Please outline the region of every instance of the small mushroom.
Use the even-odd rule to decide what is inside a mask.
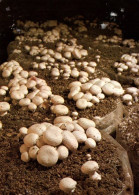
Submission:
[[[94,127],[89,127],[86,132],[87,137],[90,138],[94,139],[96,141],[100,141],[101,139],[101,134],[98,129],[97,129]]]
[[[21,160],[25,162],[29,162],[30,158],[28,152],[23,152],[21,155]]]
[[[62,179],[59,184],[59,188],[66,193],[73,193],[75,190],[77,183],[76,181],[69,177],[66,177]]]
[[[61,160],[63,160],[67,158],[69,154],[69,152],[68,148],[62,145],[58,147],[57,150],[58,154],[58,158]]]
[[[24,138],[24,143],[27,147],[31,147],[31,146],[35,145],[39,137],[38,135],[34,133],[29,133],[31,134],[27,134]]]
[[[30,158],[35,159],[37,158],[37,154],[39,150],[40,149],[36,146],[32,146],[31,148],[30,146],[29,153]]]
[[[97,162],[95,161],[88,161],[84,163],[81,167],[81,169],[82,173],[90,175],[95,174],[93,173],[99,169],[99,166]]]
[[[85,142],[86,149],[87,148],[95,148],[96,147],[96,143],[94,139],[90,138],[87,138]]]
[[[10,111],[10,104],[6,102],[0,102],[0,114],[2,117],[4,113],[5,115],[9,109]]]

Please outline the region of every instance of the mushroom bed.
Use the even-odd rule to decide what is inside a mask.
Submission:
[[[131,107],[138,105],[139,91],[139,44],[132,39],[126,40],[122,39],[122,33],[117,24],[106,22],[106,29],[101,28],[100,22],[86,20],[80,16],[72,18],[65,18],[62,23],[55,20],[49,20],[41,24],[29,21],[25,22],[19,21],[13,31],[16,39],[8,44],[8,60],[0,66],[0,152],[1,156],[0,161],[0,175],[1,179],[0,184],[1,194],[28,194],[32,195],[47,194],[60,194],[71,193],[75,194],[106,195],[133,194],[132,174],[126,153],[111,136],[106,134],[115,134],[119,124],[123,120],[125,109],[129,112]],[[86,162],[95,167],[90,174],[86,169]],[[124,154],[126,161],[122,160]],[[119,153],[123,150],[123,156]],[[65,184],[63,184],[66,177]]]

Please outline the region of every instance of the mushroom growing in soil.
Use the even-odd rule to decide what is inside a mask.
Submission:
[[[62,179],[59,184],[59,188],[66,193],[73,193],[75,190],[77,183],[76,181],[69,177],[66,177]]]
[[[96,172],[99,168],[99,166],[97,162],[95,161],[86,161],[81,167],[81,169],[82,173],[87,174],[90,176],[90,179],[97,180],[101,180],[101,175]]]
[[[48,145],[46,145],[42,146],[39,150],[37,155],[37,159],[38,163],[44,166],[49,167],[50,167],[56,164],[58,160],[58,154],[57,150],[53,147]]]
[[[7,111],[10,110],[10,104],[6,102],[0,102],[0,116],[5,116],[3,115],[7,114]]]

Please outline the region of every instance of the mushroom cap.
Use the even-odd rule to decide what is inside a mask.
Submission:
[[[128,94],[124,94],[126,95],[123,95],[123,100],[126,101],[132,101],[132,95]]]
[[[29,127],[28,130],[28,134],[33,133],[34,133],[40,136],[41,135],[42,135],[45,130],[46,132],[46,125],[42,123],[40,124],[35,124]]]
[[[94,139],[96,141],[100,141],[101,139],[101,134],[99,130],[94,127],[89,127],[86,132],[87,137],[90,138]]]
[[[112,95],[114,92],[114,85],[111,83],[106,83],[102,88],[103,92],[107,95]]]
[[[58,147],[57,150],[58,154],[58,158],[61,160],[63,160],[67,158],[69,154],[69,152],[68,148],[63,145],[62,145]]]
[[[24,98],[24,93],[21,91],[19,91],[15,90],[17,91],[12,91],[11,95],[10,93],[12,99],[19,100]]]
[[[32,146],[31,148],[30,146],[29,153],[30,158],[35,159],[37,158],[37,154],[39,150],[40,149],[36,146]]]
[[[34,133],[29,133],[31,134],[27,134],[24,138],[24,143],[27,147],[31,147],[31,146],[35,145],[39,137],[38,135]]]
[[[97,162],[95,161],[89,161],[85,162],[81,167],[81,171],[85,174],[87,174],[91,175],[100,168],[99,167],[99,166]]]
[[[90,127],[95,127],[95,122],[89,119],[85,118],[82,118],[78,119],[78,124],[85,129],[88,129]]]
[[[54,124],[60,123],[71,122],[72,122],[72,118],[68,116],[58,116],[60,117],[56,117],[54,120]]]
[[[87,138],[86,142],[85,140],[85,146],[86,144],[87,148],[95,148],[96,147],[96,143],[94,139],[90,138]]]
[[[82,99],[78,99],[76,103],[76,107],[80,109],[85,109],[87,107],[88,103],[86,99],[80,98]]]
[[[86,141],[87,139],[87,137],[85,133],[77,130],[76,130],[72,132],[76,139],[77,139],[78,143],[82,143]]]
[[[38,163],[44,166],[49,167],[50,167],[56,164],[58,160],[58,153],[54,147],[47,145],[43,145],[45,146],[42,146],[38,152],[37,159]]]
[[[55,105],[52,110],[52,112],[56,114],[57,115],[67,115],[69,111],[68,107],[67,107],[64,105]]]
[[[68,149],[72,151],[77,149],[78,148],[78,144],[77,140],[73,134],[69,131],[66,131],[66,130],[62,132],[63,138],[63,143]]]
[[[21,160],[25,162],[29,162],[30,158],[28,152],[26,151],[27,152],[23,152],[21,155]]]
[[[74,192],[75,188],[76,188],[77,182],[71,178],[70,177],[66,177],[62,179],[59,184],[59,188],[66,193]]]
[[[62,141],[62,137],[61,130],[59,127],[53,125],[46,128],[48,129],[43,133],[43,141],[47,144],[54,146],[56,146],[60,145]]]
[[[53,95],[51,98],[51,102],[54,104],[63,104],[64,102],[64,98],[61,96],[57,95]]]
[[[4,112],[9,110],[10,108],[10,104],[6,102],[0,102],[0,112]]]

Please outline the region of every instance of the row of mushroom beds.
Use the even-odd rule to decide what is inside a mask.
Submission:
[[[30,159],[35,160],[43,166],[50,167],[56,164],[60,160],[66,159],[71,154],[69,153],[78,149],[79,144],[82,144],[85,149],[97,147],[97,142],[101,141],[101,133],[95,126],[95,121],[85,118],[78,118],[78,113],[76,110],[71,113],[72,117],[68,116],[69,112],[69,108],[64,105],[64,98],[61,96],[53,94],[50,86],[48,86],[45,80],[38,77],[38,72],[24,70],[22,66],[15,60],[11,60],[2,64],[0,67],[2,77],[8,80],[8,86],[0,86],[0,96],[4,99],[0,104],[0,115],[3,116],[9,112],[11,106],[20,105],[22,109],[35,112],[38,107],[40,107],[47,110],[50,104],[50,111],[56,115],[53,124],[45,122],[35,124],[29,127],[21,127],[19,130],[19,137],[24,141],[20,148],[21,156],[21,160],[28,163]],[[36,27],[36,30],[32,29],[25,33],[27,37],[21,36],[17,36],[15,41],[19,41],[21,46],[22,41],[29,39],[31,41],[40,41],[40,45],[30,47],[26,44],[24,48],[26,53],[36,59],[39,63],[34,61],[31,65],[33,69],[47,69],[51,71],[52,79],[58,79],[61,74],[65,80],[71,77],[75,78],[78,80],[69,84],[69,91],[68,98],[76,101],[76,107],[81,110],[90,107],[98,103],[108,96],[113,96],[122,97],[123,101],[128,105],[131,105],[133,101],[138,101],[138,97],[139,91],[137,87],[130,87],[124,90],[119,82],[110,79],[106,77],[92,79],[91,76],[95,71],[97,65],[96,62],[90,61],[91,62],[82,61],[88,54],[87,50],[83,49],[83,45],[77,45],[77,40],[73,38],[70,41],[72,45],[65,44],[61,42],[57,44],[56,51],[43,47],[42,40],[38,40],[37,35],[41,36],[44,32]],[[131,72],[137,74],[139,70],[137,65],[139,53],[130,55],[125,54],[121,59],[125,65],[121,63],[115,63],[114,66],[120,73],[131,68]],[[66,38],[70,33],[70,29],[65,25],[58,25],[54,23],[55,28],[51,31],[46,32],[43,38],[43,43],[54,42],[61,38],[61,32]],[[81,171],[89,176],[92,180],[101,180],[101,175],[96,171],[100,168],[96,161],[92,161],[88,153],[88,161],[81,166]],[[77,182],[68,177],[61,180],[59,186],[64,192],[74,192]],[[19,48],[13,50],[13,53],[19,54],[22,52]],[[139,86],[139,80],[138,77],[135,81],[135,85]],[[98,63],[100,56],[97,56]],[[77,63],[73,62],[76,58]],[[84,70],[80,70],[81,67]]]

